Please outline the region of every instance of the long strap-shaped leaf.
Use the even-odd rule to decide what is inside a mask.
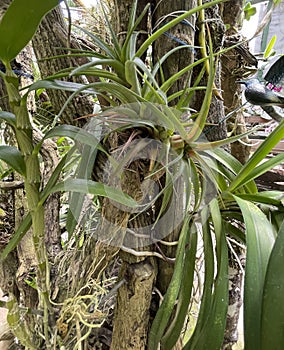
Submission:
[[[284,119],[277,127],[266,139],[257,149],[253,155],[241,170],[229,186],[229,190],[232,191],[251,180],[251,179],[255,177],[254,169],[264,158],[284,137]]]
[[[284,325],[284,275],[283,271],[284,263],[284,222],[283,222],[278,233],[275,244],[271,253],[267,269],[263,294],[263,300],[261,322],[261,350],[282,350],[284,342],[284,331],[283,333]]]
[[[205,263],[205,279],[201,306],[195,330],[189,342],[184,346],[183,350],[197,350],[202,349],[219,350],[222,344],[226,322],[226,316],[228,304],[228,254],[224,228],[222,224],[221,214],[219,209],[217,199],[210,202],[210,210],[213,223],[216,243],[217,275],[214,280],[214,253],[210,229],[209,228],[209,220],[204,217],[205,222],[203,226],[204,251]]]
[[[147,51],[150,45],[159,37],[164,33],[174,26],[176,25],[186,18],[187,18],[203,9],[213,6],[220,3],[224,1],[225,0],[214,0],[214,1],[206,3],[201,6],[194,7],[194,8],[188,11],[186,11],[181,15],[175,18],[159,29],[148,38],[140,47],[137,51],[136,53],[136,57],[141,57],[145,51]]]
[[[171,315],[178,295],[180,290],[182,275],[183,277],[184,261],[184,253],[187,240],[188,242],[189,226],[189,218],[187,217],[184,222],[181,232],[177,249],[175,267],[171,282],[168,288],[167,292],[154,320],[149,334],[148,345],[148,350],[157,350],[160,341],[163,335],[166,328]]]
[[[274,242],[274,234],[270,223],[264,214],[259,208],[252,203],[244,200],[236,196],[234,197],[242,212],[245,224],[247,249],[245,274],[244,295],[244,323],[245,345],[245,350],[252,350],[261,349],[260,345],[261,331],[261,310],[264,282],[269,258]]]
[[[193,223],[190,230],[189,247],[185,252],[184,263],[184,273],[182,278],[180,291],[176,308],[176,314],[174,319],[168,329],[161,342],[163,349],[168,350],[173,349],[181,334],[184,324],[186,316],[188,313],[188,307],[191,300],[191,293],[193,285],[193,280],[195,269],[195,264],[197,244],[197,229]]]

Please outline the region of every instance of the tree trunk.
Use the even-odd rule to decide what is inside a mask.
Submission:
[[[229,51],[222,56],[222,86],[225,109],[227,114],[236,111],[229,120],[228,129],[235,134],[240,134],[247,131],[243,114],[240,108],[242,104],[242,94],[240,86],[236,81],[243,78],[244,70],[244,66],[258,65],[256,59],[250,54],[247,44],[243,44]],[[241,258],[244,253],[237,245],[231,244],[235,254],[231,253],[229,257],[229,304],[225,334],[222,349],[232,349],[238,340],[238,324],[242,300],[243,269],[240,265]],[[240,28],[243,3],[239,0],[234,0],[227,3],[222,4],[222,16],[224,23],[229,24],[225,39],[225,46],[229,47],[244,40],[239,32]],[[248,159],[250,154],[249,137],[244,137],[241,142],[238,141],[231,144],[231,152],[243,165]]]
[[[120,272],[124,279],[124,283],[119,289],[116,306],[116,316],[114,320],[113,336],[110,350],[127,350],[131,349],[136,350],[145,350],[147,343],[147,334],[149,325],[150,309],[152,294],[148,291],[152,291],[156,275],[154,262],[148,259],[141,262],[132,264],[124,263],[123,267]]]
[[[244,70],[244,66],[257,65],[257,61],[250,53],[248,49],[248,44],[243,44],[221,56],[222,57],[222,85],[223,95],[226,112],[228,114],[234,111],[236,111],[229,120],[229,130],[236,134],[247,132],[243,112],[239,109],[242,104],[242,94],[240,84],[236,83],[237,80],[243,78]],[[239,33],[241,20],[242,2],[239,0],[235,0],[222,5],[222,16],[224,23],[228,24],[230,28],[226,31],[225,46],[229,47],[243,40],[241,34]],[[245,136],[241,142],[238,141],[231,144],[231,153],[243,164],[247,161],[250,153],[249,138]]]
[[[5,294],[10,294],[14,295],[21,306],[35,310],[38,305],[38,291],[33,287],[35,270],[37,269],[37,264],[32,232],[29,230],[22,239],[15,250],[11,252],[5,260],[1,260],[0,273],[1,288]],[[0,196],[5,214],[5,225],[0,227],[1,236],[2,238],[1,251],[3,250],[27,214],[26,199],[22,178],[17,174],[12,174],[0,184]],[[61,247],[61,241],[59,223],[59,195],[51,195],[45,204],[46,214],[45,222],[46,230],[46,242],[50,251],[54,245]],[[33,54],[31,45],[29,45],[12,61],[12,68],[24,73],[19,77],[21,87],[31,84]],[[57,149],[51,140],[44,141],[40,152],[44,163],[42,178],[44,178],[43,185],[46,183],[57,163]],[[35,329],[38,322],[34,316],[29,313],[25,313],[22,317],[29,325],[30,329]],[[36,114],[34,94],[30,93],[28,99],[27,106],[31,117]],[[6,126],[5,138],[5,142],[10,145],[14,145],[16,142],[12,130]],[[1,99],[1,109],[7,111],[11,111],[8,99]],[[43,136],[38,130],[34,130],[34,141],[38,143],[42,140]],[[8,0],[1,3],[1,10],[6,10],[11,1]],[[2,79],[0,87],[3,96],[8,96]],[[50,255],[50,262],[54,265],[54,252]]]
[[[195,16],[191,16],[172,28],[156,41],[153,46],[153,59],[154,63],[158,62],[161,58],[171,50],[178,46],[185,45],[191,46],[177,51],[169,57],[162,65],[162,73],[165,80],[168,79],[180,70],[193,63],[194,57],[195,49],[193,48],[195,44],[194,39],[194,33],[196,20]],[[154,1],[155,6],[153,12],[153,21],[152,25],[154,30],[157,30],[161,26],[165,24],[174,18],[174,15],[169,15],[173,12],[178,11],[182,12],[187,11],[197,6],[196,0],[187,1],[181,0],[170,1],[172,2],[158,1]],[[167,94],[170,95],[175,92],[183,90],[185,88],[190,86],[191,82],[191,73],[187,71],[181,78],[176,81]],[[174,105],[177,103],[177,99],[173,99],[170,104]],[[160,76],[160,83],[162,78]]]
[[[213,92],[207,121],[210,125],[204,128],[204,135],[208,141],[214,141],[223,139],[227,137],[227,130],[226,125],[223,99],[221,89],[221,66],[220,57],[216,57],[215,68],[216,66],[215,79],[215,88]],[[205,30],[206,40],[207,42],[207,26],[211,36],[213,52],[218,52],[223,46],[225,27],[220,15],[220,9],[218,5],[216,5],[204,10],[204,16],[201,12],[197,21],[197,28],[195,38],[195,46],[202,46],[203,44],[201,40],[200,31]],[[204,91],[196,91],[193,101],[190,106],[195,110],[199,110],[203,102],[205,93]],[[202,67],[195,67],[193,74],[193,81],[198,78]],[[200,82],[201,86],[207,86],[207,78],[208,72],[205,72]],[[200,50],[197,50],[197,59],[203,58],[202,57]],[[204,25],[204,20],[207,25],[202,29],[202,25]]]
[[[59,55],[67,55],[68,41],[68,31],[63,17],[61,8],[58,6],[45,16],[32,40],[32,43],[39,67],[42,79],[57,73],[66,68],[74,67],[87,62],[85,58],[79,59],[75,59],[71,57],[58,58],[54,59],[51,57]],[[87,116],[93,112],[94,103],[92,98],[82,94],[78,94],[67,105],[60,118],[61,123],[83,126],[86,122],[84,119],[77,119],[83,116]],[[70,98],[71,93],[60,90],[49,90],[48,93],[50,100],[56,114],[58,114],[66,101]],[[70,80],[79,83],[86,83],[88,82],[81,77],[79,78],[73,78]],[[74,48],[80,49],[80,47],[73,39],[70,44]],[[50,119],[50,123],[54,122]],[[65,50],[61,48],[67,48]]]

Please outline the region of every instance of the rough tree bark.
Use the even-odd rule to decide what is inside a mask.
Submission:
[[[235,114],[229,119],[228,128],[236,134],[240,134],[247,131],[243,114],[239,108],[242,104],[242,94],[240,86],[236,81],[242,78],[244,73],[244,66],[257,66],[257,61],[253,55],[251,55],[248,49],[248,44],[241,44],[241,45],[223,55],[222,58],[222,86],[225,110],[227,114],[235,110]],[[238,340],[238,324],[242,300],[243,269],[239,261],[243,261],[242,256],[244,252],[239,246],[233,243],[231,246],[235,254],[230,251],[229,266],[229,303],[225,335],[222,349],[232,349]],[[242,36],[239,32],[242,21],[242,12],[243,2],[240,0],[235,0],[222,4],[222,18],[228,29],[225,34],[225,47],[229,47],[243,40]],[[249,141],[248,137],[244,137],[241,142],[235,142],[231,144],[231,153],[243,164],[247,161],[250,153]]]
[[[164,56],[168,52],[174,48],[181,45],[187,45],[192,46],[180,50],[171,55],[162,66],[162,70],[165,80],[169,78],[180,70],[194,62],[195,49],[193,47],[195,44],[194,31],[195,33],[196,16],[192,16],[179,24],[172,28],[164,35],[159,38],[153,45],[153,61],[156,62]],[[177,14],[170,14],[179,11],[180,15],[182,12],[187,11],[197,6],[197,1],[195,0],[188,1],[180,0],[170,1],[172,2],[158,1],[153,2],[153,10],[152,27],[156,30],[161,26],[165,24],[174,18]],[[170,95],[175,92],[180,91],[185,88],[190,86],[191,80],[191,72],[187,72],[179,79],[172,86],[168,93]],[[170,104],[175,105],[178,99],[174,99]]]
[[[57,7],[45,16],[32,40],[32,43],[40,70],[41,76],[43,79],[58,72],[64,68],[75,67],[83,63],[86,63],[86,59],[76,59],[69,57],[50,59],[54,56],[67,54],[68,42],[68,29],[63,17],[61,8]],[[76,118],[91,114],[93,111],[93,99],[86,95],[80,94],[71,100],[66,108],[60,118],[60,123],[71,124],[81,126],[85,125],[85,120]],[[60,90],[49,90],[48,95],[54,109],[55,113],[59,113],[62,107],[69,97],[70,93]],[[70,44],[72,48],[80,49],[79,45],[74,39],[70,38],[71,42]],[[86,83],[88,82],[81,77],[79,78],[73,78],[70,80],[79,83]]]
[[[248,49],[248,44],[241,44],[241,45],[223,55],[222,56],[222,86],[224,102],[226,114],[236,110],[235,114],[229,119],[229,128],[236,134],[240,134],[246,132],[246,126],[242,111],[238,109],[242,104],[242,94],[240,84],[235,82],[243,77],[245,65],[251,66],[253,65],[257,66],[257,60],[250,53]],[[238,0],[234,0],[222,5],[222,17],[224,22],[228,28],[225,34],[225,47],[230,47],[243,40],[243,38],[239,31],[240,29],[242,10],[242,2]],[[231,144],[231,152],[243,165],[248,159],[250,151],[249,141],[248,137],[244,137],[242,142],[235,142]]]
[[[216,88],[213,93],[207,120],[210,125],[204,129],[205,137],[210,141],[214,141],[226,138],[227,136],[227,130],[226,125],[223,99],[221,89],[221,66],[220,57],[217,57],[215,64],[216,69],[214,82]],[[195,46],[202,46],[202,42],[200,42],[200,31],[205,29],[205,36],[208,29],[212,39],[213,52],[218,52],[222,47],[223,49],[225,27],[220,14],[220,9],[218,5],[209,8],[204,10],[204,16],[200,12],[196,25]],[[193,109],[200,110],[204,97],[205,91],[197,91],[194,96],[194,98],[190,105]],[[197,67],[193,72],[193,82],[198,77],[201,67]],[[205,72],[201,80],[200,85],[206,86],[207,82],[207,73]],[[199,60],[202,56],[200,50],[197,50],[197,57]],[[205,25],[204,29],[201,28]]]
[[[1,260],[0,271],[0,285],[5,295],[11,292],[22,306],[33,309],[37,307],[38,301],[38,295],[36,290],[27,281],[32,283],[37,265],[32,236],[32,232],[29,230],[19,243],[17,247],[5,260]],[[0,183],[0,197],[5,215],[5,227],[1,225],[0,230],[2,240],[1,251],[3,250],[23,220],[27,213],[25,192],[22,179],[19,175],[14,173]],[[45,209],[46,213],[45,222],[46,243],[49,248],[50,256],[50,262],[53,266],[55,253],[54,246],[61,247],[61,241],[59,223],[59,196],[56,194],[50,196],[45,205]],[[40,152],[43,160],[43,168],[42,179],[45,185],[57,163],[57,148],[51,140],[44,141]],[[32,49],[29,44],[17,57],[13,63],[17,69],[27,74],[32,74],[31,68],[32,56]],[[5,142],[10,145],[16,144],[12,130],[6,127],[5,136]],[[33,95],[28,98],[28,108],[31,116],[36,114],[36,110],[34,97]],[[36,326],[36,322],[35,318],[27,314],[23,316],[28,322],[31,328]],[[43,136],[39,130],[34,129],[34,140],[36,143],[41,141]],[[2,99],[1,104],[1,110],[11,111],[7,99]],[[21,88],[31,83],[31,78],[21,77],[20,80]],[[2,81],[1,88],[4,96],[8,95]],[[54,277],[51,273],[51,280]]]
[[[36,264],[31,234],[27,233],[15,251],[9,254],[8,258],[1,262],[0,269],[0,285],[5,294],[11,292],[20,302],[22,306],[34,308],[38,302],[36,290],[31,287],[26,281],[29,280],[32,282],[33,275]],[[1,183],[1,205],[5,218],[0,227],[1,235],[1,252],[6,245],[23,218],[26,214],[24,190],[22,180],[12,175]],[[55,278],[58,274],[57,266],[55,263],[55,258],[62,249],[61,242],[61,233],[59,225],[59,195],[55,194],[50,196],[45,204],[45,242],[48,248],[48,256],[51,267],[51,285],[54,290],[58,287],[55,282]],[[39,40],[34,42],[35,53],[40,51],[44,58],[45,54],[51,56],[56,54],[54,46],[48,46],[55,44],[51,39],[53,33],[58,46],[66,47],[67,37],[63,30],[66,26],[62,19],[60,9],[58,9],[53,11],[58,14],[57,19],[51,16],[50,21],[53,21],[54,27],[61,28],[61,30],[53,31],[52,23],[48,22],[50,25],[49,32],[45,32]],[[45,140],[42,145],[41,154],[43,162],[42,173],[43,185],[46,184],[58,161],[58,157],[56,144],[50,140]],[[76,123],[72,119],[92,112],[93,108],[93,100],[87,97],[81,96],[71,103],[65,112],[65,121],[63,117],[61,121]],[[31,46],[23,50],[13,63],[16,69],[21,70],[25,73],[33,74],[31,66],[33,60]],[[55,110],[59,112],[64,102],[68,99],[68,94],[61,94],[61,92],[56,92],[51,99]],[[9,112],[10,108],[8,101],[5,97],[7,94],[2,81],[0,86],[1,94],[1,109]],[[34,99],[30,99],[29,109],[31,116],[38,117],[35,110]],[[60,60],[56,66],[56,70],[63,69],[71,63],[66,60]],[[11,2],[11,0],[3,0],[0,5],[1,14],[5,11]],[[35,129],[34,132],[34,138],[35,142],[41,141],[43,136],[40,131]],[[44,70],[45,64],[40,63],[40,68],[43,69],[42,76],[48,75],[55,72],[55,70]],[[25,315],[25,319],[28,320],[29,325],[35,324],[35,318],[30,315]],[[11,144],[12,133],[6,131],[6,142]],[[64,300],[65,296],[61,298],[61,293],[57,291],[56,295],[58,300]],[[27,78],[21,77],[22,84]],[[47,40],[43,46],[39,46],[44,42],[41,40]],[[50,67],[54,67],[53,62]],[[25,83],[31,83],[31,80]],[[48,28],[44,26],[40,28]]]

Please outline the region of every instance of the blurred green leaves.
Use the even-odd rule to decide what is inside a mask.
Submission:
[[[244,15],[246,20],[250,20],[250,18],[256,14],[256,7],[251,5],[251,2],[247,2],[245,5],[244,10],[243,8],[244,12]]]

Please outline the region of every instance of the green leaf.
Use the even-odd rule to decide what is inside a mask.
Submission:
[[[247,2],[244,8],[245,19],[247,20],[251,20],[249,19],[256,14],[256,7],[252,6],[251,7],[251,2]]]
[[[102,58],[104,59],[97,59],[93,61],[89,62],[78,67],[74,68],[70,74],[70,76],[72,76],[80,74],[92,75],[100,77],[105,77],[113,80],[119,82],[124,83],[124,81],[118,78],[124,75],[124,65],[120,62],[118,60],[106,58]],[[94,69],[92,68],[99,65],[110,66],[114,69],[118,76],[106,70],[97,68],[98,69]]]
[[[234,180],[236,176],[241,170],[244,166],[235,158],[229,153],[224,150],[220,148],[220,149],[216,148],[218,149],[208,150],[205,152],[210,155],[220,163],[224,169],[228,169],[233,174],[229,177],[230,181],[229,184]],[[257,187],[254,181],[250,181],[246,183],[245,187],[245,191],[248,193],[256,193],[258,192]]]
[[[214,0],[212,1],[204,4],[200,6],[197,6],[190,10],[185,12],[181,15],[175,18],[160,28],[149,37],[139,48],[136,53],[136,57],[141,57],[145,51],[147,51],[149,47],[155,41],[165,32],[179,23],[183,20],[200,11],[203,9],[216,5],[223,2],[225,0]]]
[[[25,235],[31,226],[32,222],[31,216],[29,212],[21,223],[4,249],[1,253],[0,258],[1,260],[7,258],[10,252],[14,250]]]
[[[16,171],[23,176],[25,176],[26,172],[26,167],[23,155],[21,153],[17,148],[12,146],[3,145],[1,146],[0,147],[0,158],[10,166]]]
[[[210,67],[207,85],[205,94],[202,105],[198,114],[198,116],[195,121],[188,133],[187,139],[191,142],[197,140],[201,134],[205,125],[209,111],[211,102],[213,87],[214,85],[215,71],[212,44],[211,40],[209,35],[209,50],[210,48],[209,57],[209,63]]]
[[[40,149],[43,141],[48,138],[61,136],[66,137],[68,137],[77,142],[81,142],[82,144],[97,148],[103,152],[105,152],[105,150],[100,146],[100,142],[96,136],[95,136],[91,133],[81,128],[71,125],[60,125],[53,128],[49,131],[48,131],[44,137],[35,148],[35,152],[39,152]]]
[[[211,201],[209,206],[214,227],[213,231],[215,235],[216,245],[217,274],[212,285],[208,283],[206,293],[208,300],[207,308],[202,310],[198,324],[197,331],[193,339],[194,341],[190,347],[190,341],[183,349],[210,349],[219,350],[223,342],[226,323],[226,319],[228,304],[228,252],[224,227],[222,225],[222,219],[217,199]],[[204,237],[204,245],[208,241],[208,247],[205,249],[212,249],[211,258],[206,262],[207,258],[205,254],[205,263],[210,270],[214,269],[214,262],[211,260],[213,251],[212,243],[209,242],[210,238]],[[208,232],[204,232],[205,235],[211,235],[209,229]],[[212,268],[207,265],[211,263],[213,263]]]
[[[245,235],[241,228],[237,228],[234,224],[230,223],[227,218],[224,220],[223,221],[223,225],[226,232],[227,233],[229,233],[231,237],[235,238],[238,242],[240,240],[241,242],[245,244],[246,240],[246,239]],[[232,218],[232,216],[228,215],[229,218]]]
[[[59,0],[46,0],[42,1],[34,0],[14,0],[5,13],[0,23],[0,59],[6,64],[16,57],[21,50],[25,47],[32,38],[43,16],[59,4]]]
[[[165,296],[161,305],[158,310],[149,333],[148,344],[148,350],[156,350],[165,330],[173,310],[178,294],[179,294],[181,282],[183,274],[184,264],[184,253],[187,240],[188,242],[189,225],[189,221],[188,216],[183,224],[180,236],[176,256],[175,267],[173,275]]]
[[[261,313],[263,290],[267,267],[271,251],[275,240],[272,226],[262,211],[255,205],[236,196],[234,197],[242,212],[245,224],[247,248],[246,259],[244,294],[244,323],[245,345],[246,350],[250,350],[261,349],[260,343],[261,335]]]
[[[4,111],[0,111],[0,119],[4,120],[6,122],[11,126],[15,128],[16,126],[16,119],[15,115],[9,112]]]
[[[271,133],[265,140],[257,149],[247,163],[243,166],[241,170],[229,186],[229,190],[232,191],[243,185],[257,176],[254,170],[259,163],[263,161],[266,156],[284,137],[284,118],[275,129]]]
[[[5,247],[3,251],[0,256],[0,259],[5,259],[12,250],[14,250],[31,226],[32,220],[29,212],[16,230],[9,242]],[[67,158],[71,156],[75,150],[74,146],[69,152],[64,155],[54,170],[48,181],[41,194],[41,198],[47,198],[51,190],[57,182],[62,170],[66,164]]]
[[[263,58],[267,58],[274,52],[272,51],[276,41],[277,37],[276,35],[273,35],[268,44],[263,55],[265,57]]]
[[[265,350],[282,350],[284,342],[284,331],[283,333],[284,325],[284,275],[283,271],[284,261],[284,223],[282,223],[271,254],[268,265],[263,294],[261,333],[261,345],[260,349]]]
[[[133,35],[135,30],[146,14],[150,6],[150,3],[147,4],[136,20],[134,19],[136,18],[137,6],[138,1],[136,0],[133,3],[129,17],[128,28],[127,33],[122,49],[121,58],[123,62],[127,60],[127,59],[131,59],[133,58],[132,53],[130,49],[132,47],[135,51],[136,45],[136,43],[137,35]]]
[[[232,143],[241,139],[245,136],[251,134],[251,131],[249,131],[247,132],[229,137],[226,138],[222,140],[220,140],[209,142],[191,142],[190,145],[193,149],[198,151],[205,150],[210,150],[215,148],[219,148],[225,145],[227,145]]]
[[[106,197],[116,202],[129,207],[133,208],[137,206],[137,202],[128,195],[122,191],[118,189],[90,180],[82,179],[68,179],[57,184],[42,198],[40,203],[43,204],[49,194],[61,191],[68,192],[68,191],[81,193],[88,194],[92,194],[98,196]]]
[[[276,155],[275,155],[271,158],[265,161],[258,166],[254,168],[242,182],[245,183],[250,180],[254,179],[267,172],[275,167],[280,164],[283,164],[284,160],[284,153],[280,153]]]
[[[118,59],[121,55],[121,49],[117,34],[113,28],[109,20],[109,17],[106,12],[103,5],[101,7],[104,14],[104,18],[106,23],[106,26],[109,31],[111,40],[112,43],[114,48],[114,52],[116,53],[116,57],[118,57]]]
[[[76,192],[70,193],[69,200],[69,205],[66,222],[66,228],[70,237],[71,237],[75,229],[82,211],[82,207],[85,199],[85,195],[81,193]],[[91,175],[94,165],[95,158],[97,153],[97,147],[92,147],[88,145],[84,145],[81,152],[83,156],[81,157],[79,165],[76,171],[77,178],[90,179]]]
[[[183,277],[181,280],[181,286],[176,309],[176,314],[174,319],[171,323],[166,333],[161,340],[161,344],[163,345],[163,349],[168,350],[173,349],[175,345],[179,338],[183,328],[185,319],[188,313],[188,309],[191,298],[193,284],[193,280],[195,269],[195,264],[197,244],[197,229],[193,224],[190,230],[190,235],[188,247],[185,252],[184,263],[184,268]]]
[[[202,223],[203,221],[202,230],[203,242],[205,270],[204,277],[203,290],[201,302],[198,317],[194,331],[190,339],[185,345],[183,349],[186,350],[194,350],[205,349],[207,348],[198,347],[204,336],[204,332],[205,326],[208,321],[211,307],[213,300],[212,291],[212,287],[214,284],[214,252],[212,238],[210,232],[209,224],[209,220],[207,220],[208,214],[205,206],[205,210],[202,211]]]
[[[90,85],[85,85],[83,84],[64,81],[56,80],[57,79],[53,80],[40,80],[36,82],[29,86],[29,92],[34,90],[43,89],[49,89],[62,90],[66,91],[75,92],[81,89],[83,89],[87,92],[91,94],[95,94],[94,90],[90,89]],[[69,76],[69,72],[68,74],[64,74],[64,76]]]
[[[131,87],[131,90],[135,91],[139,96],[141,94],[140,87],[140,83],[137,74],[136,66],[134,61],[130,60],[129,60],[125,62],[125,76],[127,83],[129,83]]]
[[[283,195],[282,192],[275,192],[275,195],[268,195],[274,193],[271,191],[267,192],[264,192],[252,194],[239,194],[238,196],[243,199],[249,201],[264,204],[272,206],[282,206],[281,199],[279,194],[281,193],[283,197]]]
[[[106,53],[106,56],[113,59],[118,60],[119,58],[116,51],[111,46],[106,43],[96,35],[95,35],[89,31],[79,26],[75,25],[75,27],[76,27],[82,31],[88,36],[92,39],[95,45],[96,46]]]

